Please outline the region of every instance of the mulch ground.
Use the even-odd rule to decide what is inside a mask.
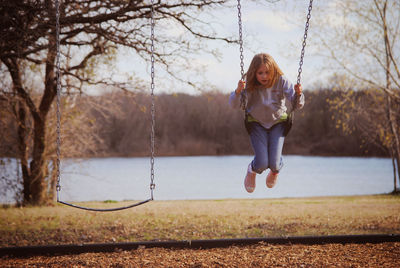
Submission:
[[[207,249],[201,250],[187,249],[141,248],[137,250],[108,253],[87,253],[76,255],[52,256],[37,256],[26,258],[11,258],[3,257],[0,261],[0,267],[400,267],[400,242],[395,243],[365,244],[337,244],[315,245],[280,245],[260,244],[251,246]]]

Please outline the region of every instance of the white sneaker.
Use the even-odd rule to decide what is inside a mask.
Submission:
[[[256,173],[252,170],[251,163],[250,163],[248,167],[247,173],[245,178],[244,183],[245,188],[248,193],[252,193],[255,189],[256,185],[255,179],[256,177]]]
[[[277,181],[278,175],[280,173],[276,173],[272,171],[270,171],[268,175],[266,180],[266,184],[268,188],[273,188],[275,185]]]

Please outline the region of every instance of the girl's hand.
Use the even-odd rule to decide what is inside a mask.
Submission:
[[[294,89],[297,95],[301,95],[302,93],[302,88],[301,84],[296,84],[294,87]]]
[[[245,81],[243,80],[239,80],[238,85],[235,91],[236,94],[240,94],[242,90],[243,91],[245,87]]]

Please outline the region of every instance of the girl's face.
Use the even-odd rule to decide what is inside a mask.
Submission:
[[[271,73],[265,65],[262,65],[257,69],[256,74],[256,78],[259,83],[263,86],[265,86],[269,85],[271,77]]]

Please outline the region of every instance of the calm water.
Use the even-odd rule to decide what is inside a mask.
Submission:
[[[248,163],[252,160],[252,156],[203,156],[201,157],[158,157],[155,161],[155,182],[156,186],[154,196],[156,200],[209,199],[242,198],[308,197],[313,196],[348,195],[376,194],[392,192],[393,187],[393,180],[391,160],[379,158],[324,157],[285,156],[285,164],[280,174],[277,185],[272,189],[267,189],[265,185],[266,172],[257,176],[257,186],[255,192],[249,194],[244,190],[243,181]],[[115,200],[140,200],[149,198],[150,168],[149,158],[102,158],[85,160],[67,160],[62,162],[61,193],[61,199],[65,201]],[[10,195],[6,198],[2,196],[0,202],[10,202]]]

